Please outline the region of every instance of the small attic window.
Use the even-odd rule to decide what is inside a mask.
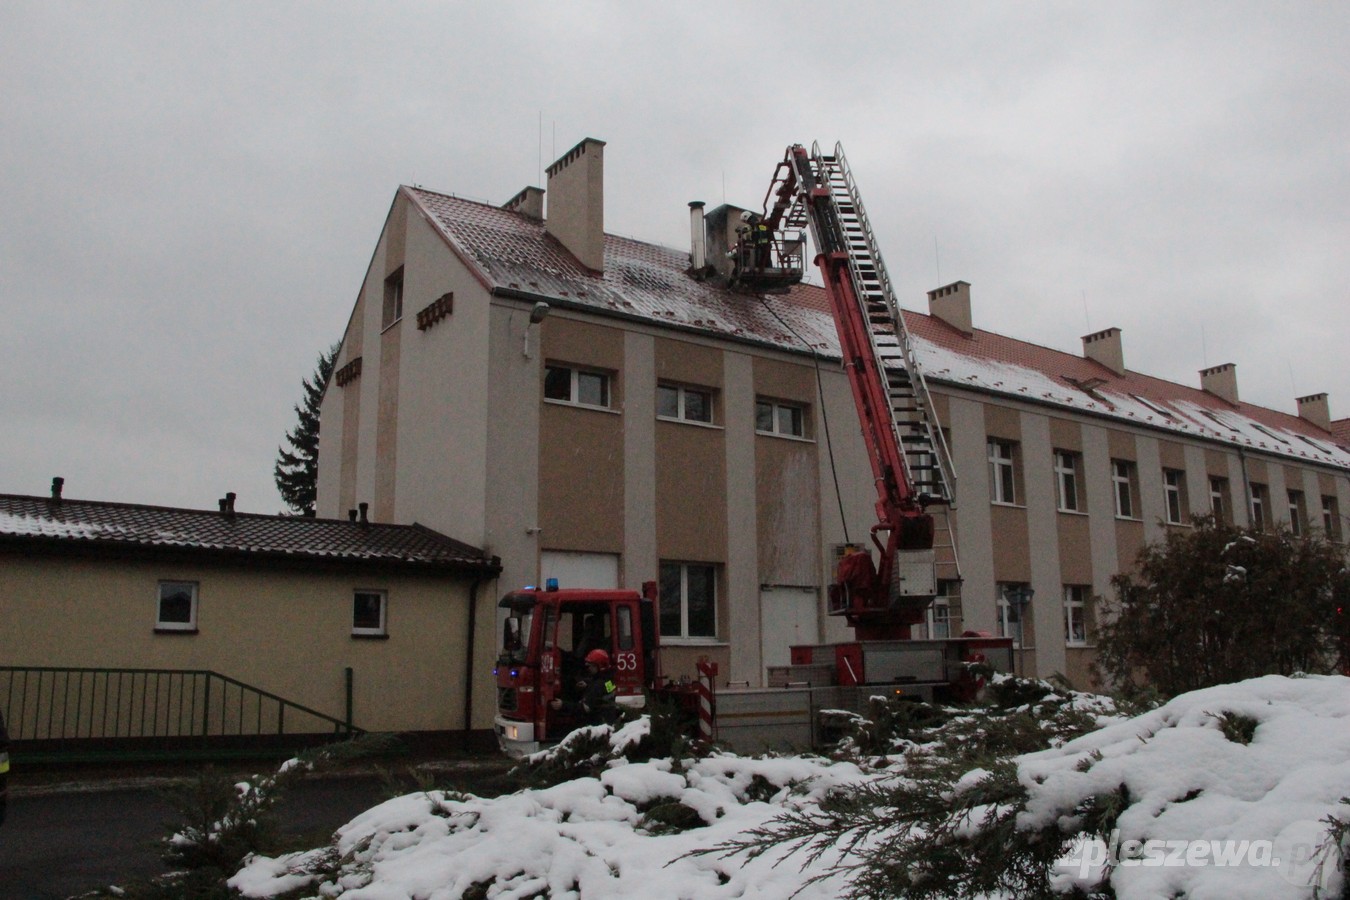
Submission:
[[[1231,432],[1238,433],[1239,429],[1219,419],[1214,413],[1204,409],[1200,413],[1212,421],[1217,425]]]
[[[1097,392],[1097,388],[1107,383],[1106,379],[1097,377],[1080,380],[1068,375],[1063,375],[1062,378],[1071,385],[1095,399],[1110,406],[1112,405],[1108,400]]]
[[[1153,411],[1169,419],[1174,419],[1175,415],[1171,411],[1148,399],[1139,395],[1129,394],[1131,398]]]
[[[1298,434],[1297,437],[1320,452],[1323,453],[1329,454],[1333,452],[1329,447],[1305,435]]]
[[[1290,442],[1285,438],[1276,434],[1261,424],[1253,422],[1253,426],[1262,433],[1276,441],[1288,445]]]

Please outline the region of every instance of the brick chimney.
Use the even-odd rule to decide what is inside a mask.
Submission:
[[[929,314],[940,319],[967,335],[971,335],[973,331],[970,292],[970,283],[959,281],[928,292]]]
[[[1328,395],[1323,393],[1296,398],[1299,417],[1327,431],[1331,431],[1331,421],[1329,411]]]
[[[1106,367],[1119,376],[1123,376],[1125,372],[1121,334],[1121,329],[1112,327],[1081,337],[1084,356]]]
[[[501,206],[503,210],[521,213],[526,216],[538,220],[544,220],[544,189],[532,186],[525,188]]]
[[[586,138],[547,168],[548,179],[547,186],[548,205],[546,231],[560,241],[583,265],[597,272],[603,272],[604,233],[603,200],[603,142],[592,138]]]
[[[1236,377],[1235,364],[1227,363],[1201,370],[1201,386],[1204,391],[1215,395],[1235,405],[1239,403],[1238,387]]]

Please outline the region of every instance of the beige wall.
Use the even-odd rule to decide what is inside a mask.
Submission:
[[[469,582],[463,578],[231,568],[191,563],[132,562],[0,556],[0,608],[9,627],[0,630],[0,659],[17,666],[176,668],[211,670],[340,719],[345,711],[344,667],[354,669],[354,725],[370,731],[461,730],[463,718]],[[198,582],[198,631],[194,634],[154,633],[159,580],[181,580]],[[388,639],[364,639],[351,637],[352,594],[357,589],[388,590]],[[491,611],[493,584],[481,589],[479,622],[488,639],[480,642],[476,669],[490,672],[493,623]],[[491,728],[491,700],[475,705],[474,728]]]

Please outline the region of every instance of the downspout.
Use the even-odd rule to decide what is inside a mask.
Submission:
[[[465,685],[463,733],[466,743],[472,730],[473,693],[474,685],[474,655],[476,636],[476,612],[478,592],[483,579],[481,574],[475,576],[470,591],[467,629],[468,633],[465,672]]]
[[[1256,523],[1252,522],[1252,514],[1253,510],[1251,485],[1249,478],[1245,453],[1242,447],[1238,446],[1237,448],[1243,480],[1245,500],[1246,504],[1245,516],[1248,520],[1248,528],[1255,528]],[[1236,524],[1236,517],[1234,514],[1234,524]]]

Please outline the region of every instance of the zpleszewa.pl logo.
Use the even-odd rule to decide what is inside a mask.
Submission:
[[[1078,841],[1056,865],[1056,870],[1083,885],[1095,884],[1107,878],[1112,869],[1134,867],[1229,867],[1276,868],[1283,879],[1295,885],[1327,887],[1330,876],[1342,866],[1341,852],[1329,835],[1327,823],[1313,820],[1300,820],[1285,827],[1275,839],[1122,839],[1117,830],[1106,840],[1092,836]]]

